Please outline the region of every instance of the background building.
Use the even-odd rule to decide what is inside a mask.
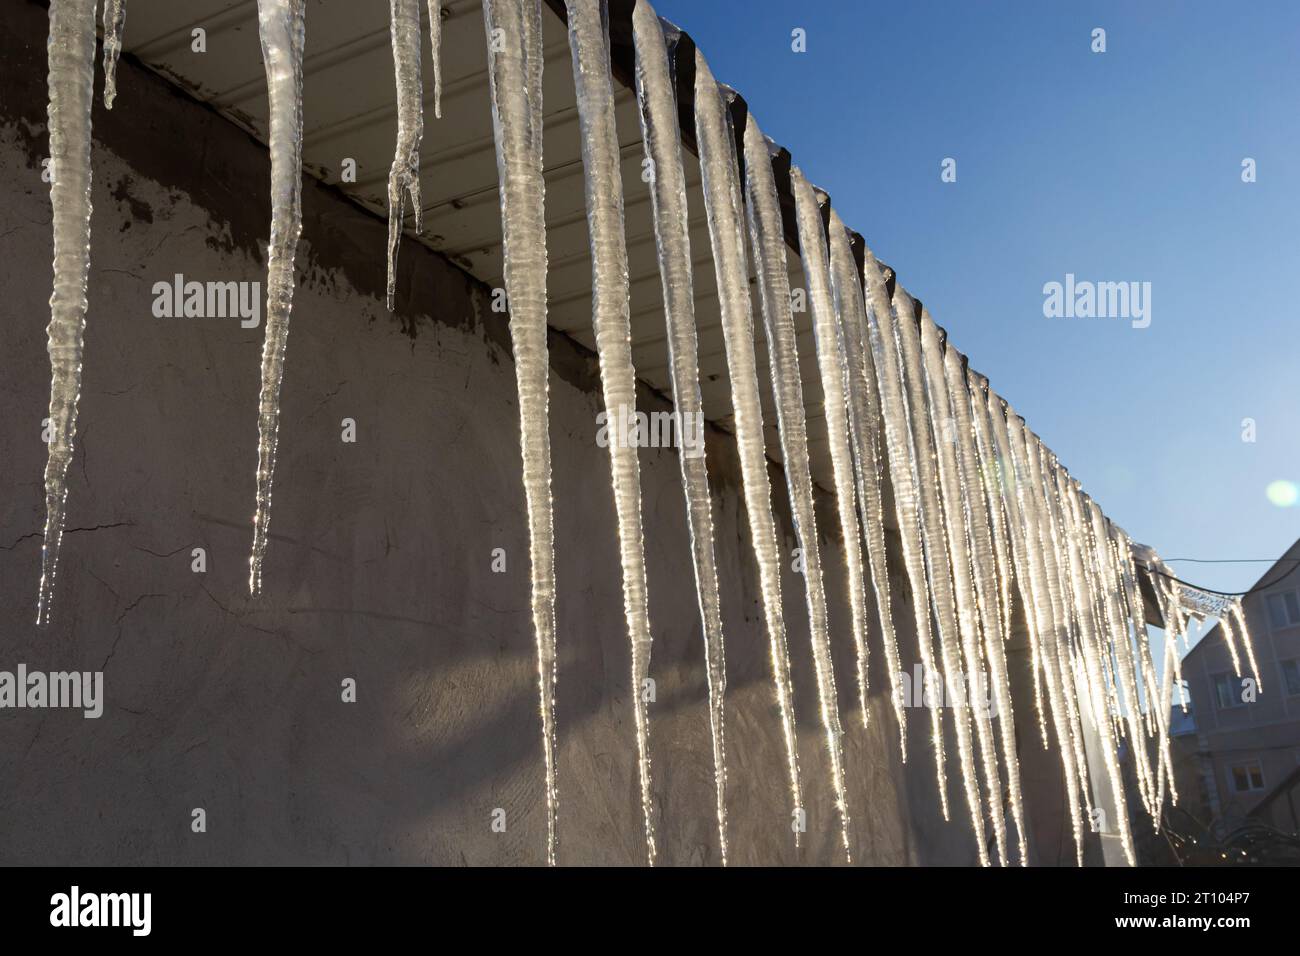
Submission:
[[[1243,654],[1241,677],[1237,677],[1220,627],[1216,625],[1186,654],[1181,667],[1190,698],[1189,714],[1175,724],[1175,764],[1179,775],[1180,805],[1222,839],[1241,827],[1261,823],[1288,833],[1300,833],[1300,570],[1300,544],[1298,540],[1258,581],[1242,605],[1252,634],[1260,675],[1251,675]],[[1175,715],[1181,717],[1181,710],[1175,702]]]

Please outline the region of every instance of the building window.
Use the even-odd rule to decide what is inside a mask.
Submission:
[[[1286,689],[1288,695],[1300,695],[1300,660],[1294,659],[1281,661],[1282,670]]]
[[[1230,772],[1234,791],[1240,793],[1262,791],[1264,787],[1262,768],[1258,760],[1232,766]]]
[[[1241,688],[1238,679],[1231,673],[1214,674],[1213,683],[1216,705],[1219,710],[1225,710],[1244,706],[1244,702],[1241,697]]]
[[[1274,629],[1300,625],[1300,597],[1295,590],[1282,593],[1269,594],[1267,598],[1270,620]]]

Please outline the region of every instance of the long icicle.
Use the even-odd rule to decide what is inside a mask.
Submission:
[[[1118,744],[1110,711],[1110,701],[1102,671],[1102,649],[1105,635],[1099,629],[1095,613],[1096,587],[1090,582],[1085,557],[1091,549],[1090,532],[1084,522],[1077,492],[1069,475],[1058,464],[1053,475],[1061,505],[1070,571],[1069,575],[1082,627],[1080,636],[1081,650],[1091,692],[1089,702],[1094,724],[1100,738],[1103,762],[1110,783],[1121,843],[1130,866],[1137,864],[1130,826],[1125,789],[1118,760]]]
[[[483,0],[503,234],[503,271],[508,303],[519,407],[522,471],[530,537],[531,601],[537,656],[539,698],[547,804],[547,863],[556,865],[558,798],[555,746],[555,692],[557,672],[554,547],[550,459],[546,281],[547,261],[544,209],[545,182],[542,172],[540,90],[533,91],[534,73],[540,81],[540,64],[533,63],[534,49],[530,39],[540,28],[540,0]],[[497,50],[494,35],[508,40]]]
[[[1077,690],[1069,699],[1075,724],[1079,768],[1087,768],[1083,704],[1087,702],[1090,713],[1094,713],[1098,722],[1105,720],[1109,725],[1110,715],[1102,707],[1105,697],[1099,670],[1095,674],[1087,665],[1085,652],[1093,626],[1090,602],[1080,598],[1072,536],[1057,479],[1061,471],[1057,457],[1036,437],[1035,442],[1056,556],[1062,606],[1069,636],[1067,644],[1071,673]],[[1091,801],[1092,789],[1085,777],[1080,778],[1086,797]],[[1091,818],[1094,807],[1090,801],[1088,809]]]
[[[434,114],[436,119],[441,119],[441,104],[442,82],[441,68],[442,0],[428,0],[428,9],[433,77]]]
[[[1183,626],[1176,593],[1171,589],[1174,582],[1165,580],[1159,575],[1153,575],[1151,581],[1165,628],[1163,675],[1155,695],[1159,778],[1157,788],[1157,821],[1162,813],[1164,790],[1168,788],[1173,805],[1178,801],[1170,747],[1170,708],[1172,704],[1172,685],[1177,669],[1177,635]],[[1137,564],[1133,555],[1133,544],[1126,534],[1115,528],[1114,538],[1124,574],[1126,599],[1134,629],[1144,650],[1144,667],[1153,683],[1156,679],[1154,665],[1149,654],[1149,643],[1146,639],[1145,607],[1137,582]]]
[[[405,202],[409,195],[416,233],[422,229],[422,210],[419,173],[419,154],[423,133],[420,1],[416,0],[390,0],[390,31],[395,73],[398,128],[395,152],[388,181],[387,309],[394,311],[397,285],[396,266],[405,213]]]
[[[1001,447],[991,415],[1003,416],[999,400],[991,401],[988,378],[968,369],[968,387],[978,467],[984,486],[997,570],[1004,661],[1006,647],[1012,640],[1012,583],[1018,585],[1023,595],[1026,625],[1030,643],[1035,716],[1044,749],[1049,746],[1046,718],[1042,702],[1035,621],[1028,572],[1015,555],[1011,505],[1005,493],[1014,480],[1014,468],[1010,460],[1009,450]]]
[[[671,380],[680,446],[678,451],[704,642],[721,863],[726,866],[728,852],[726,802],[725,702],[725,650],[703,429],[703,405],[700,387],[688,210],[677,107],[663,28],[650,3],[639,0],[633,12],[633,33],[636,61],[637,91],[645,149],[652,173],[650,186],[656,242],[667,326]]]
[[[111,110],[116,94],[116,68],[121,51],[125,17],[125,0],[104,0],[102,17],[103,27],[103,63],[104,79],[103,100],[105,108]]]
[[[803,574],[820,714],[828,752],[832,791],[840,821],[840,832],[846,859],[851,859],[849,814],[843,760],[842,732],[829,643],[829,625],[816,524],[804,405],[781,220],[768,143],[749,113],[743,137],[746,205],[749,233],[756,269],[785,476],[797,541],[803,558]]]
[[[1110,647],[1114,656],[1121,708],[1127,725],[1130,748],[1140,789],[1149,812],[1155,813],[1153,779],[1141,723],[1141,716],[1137,692],[1137,667],[1127,623],[1121,611],[1122,603],[1121,580],[1117,572],[1103,514],[1097,504],[1080,491],[1086,513],[1085,518],[1091,525],[1093,560],[1102,597],[1106,626],[1110,635]]]
[[[51,0],[49,11],[48,74],[48,119],[51,165],[51,195],[53,243],[53,287],[47,332],[51,371],[49,422],[51,436],[45,473],[46,513],[38,603],[37,624],[47,624],[50,618],[66,515],[67,473],[74,450],[86,320],[90,246],[91,186],[91,120],[95,43],[95,0]]]
[[[1056,623],[1053,639],[1044,642],[1048,679],[1057,681],[1070,730],[1067,740],[1071,749],[1085,816],[1091,821],[1093,808],[1079,707],[1081,679],[1072,654],[1073,642],[1073,621],[1066,593],[1068,588],[1059,558],[1064,548],[1057,524],[1046,474],[1045,449],[1036,435],[1024,427],[1021,431],[1025,443],[1026,459],[1030,476],[1029,489],[1037,500],[1040,509],[1038,527],[1052,616]]]
[[[935,594],[955,602],[956,630],[940,631],[947,684],[954,693],[957,728],[960,754],[962,726],[968,735],[973,724],[986,801],[999,863],[1005,866],[1008,858],[998,758],[989,715],[978,710],[972,702],[972,692],[982,678],[980,617],[973,576],[968,517],[956,448],[961,439],[952,406],[944,355],[953,353],[946,348],[928,311],[922,306],[919,318],[920,369],[916,373],[923,387],[933,439],[933,462],[941,524],[934,538],[936,550],[946,541],[946,558],[952,581],[947,597],[941,588]],[[967,782],[968,800],[972,791],[978,799],[980,792],[974,766],[977,756],[967,739],[969,770],[963,764],[963,774],[973,778]],[[984,836],[982,824],[974,831],[983,846]]]
[[[1229,652],[1230,658],[1235,676],[1240,679],[1242,675],[1240,655],[1237,646],[1237,642],[1233,630],[1231,616],[1226,606],[1220,613],[1219,622],[1222,638]]]
[[[1001,492],[1001,483],[1005,480],[1003,468],[996,451],[988,416],[987,399],[988,382],[985,377],[966,367],[966,379],[975,458],[976,475],[985,498],[985,506],[990,531],[1002,638],[1004,645],[1011,640],[1012,588],[1017,575],[1011,556],[1008,521]],[[1041,725],[1043,720],[1040,712],[1038,716]]]
[[[273,478],[277,451],[281,388],[294,289],[294,258],[301,228],[302,87],[306,0],[258,0],[260,37],[267,78],[270,109],[271,206],[272,216],[268,260],[266,326],[262,357],[258,423],[259,437],[256,509],[250,563],[249,591],[255,596],[261,592],[263,563],[269,537],[269,523]]]
[[[1020,484],[1024,479],[1010,445],[1008,419],[1012,413],[986,382],[984,390],[991,447],[998,465],[998,493],[1002,500],[1002,509],[1007,521],[1007,533],[1010,556],[1015,569],[1025,611],[1027,633],[1030,649],[1034,701],[1043,750],[1050,748],[1047,727],[1047,708],[1044,703],[1044,687],[1041,642],[1049,627],[1049,616],[1040,604],[1042,583],[1037,577],[1030,549],[1028,517],[1022,513],[1020,498]]]
[[[954,700],[965,700],[962,685],[962,641],[969,636],[970,626],[961,612],[954,588],[955,561],[950,560],[944,507],[946,494],[940,487],[935,439],[930,430],[924,363],[918,324],[921,319],[920,305],[896,284],[894,300],[896,346],[907,391],[912,439],[915,447],[922,534],[931,596],[935,610],[943,683]],[[959,767],[981,866],[990,863],[983,818],[983,802],[976,765],[969,707],[954,707],[952,714],[958,747]]]
[[[635,371],[632,365],[628,274],[619,150],[610,70],[611,60],[601,0],[565,0],[581,136],[592,263],[593,320],[605,410],[620,432],[635,413]],[[653,866],[656,857],[646,686],[649,673],[651,642],[643,545],[640,478],[636,446],[618,438],[609,442],[611,473],[618,524],[626,622],[631,649],[631,683],[641,797],[648,863]]]
[[[1084,831],[1079,778],[1075,767],[1076,751],[1073,739],[1074,730],[1063,697],[1066,691],[1056,650],[1058,646],[1058,618],[1050,596],[1041,530],[1043,506],[1027,461],[1022,422],[1010,407],[1006,407],[994,392],[989,391],[989,404],[994,433],[1000,452],[1011,465],[1014,477],[1004,491],[1013,527],[1012,543],[1022,583],[1027,579],[1029,584],[1026,600],[1031,632],[1038,642],[1038,665],[1043,671],[1043,682],[1048,711],[1057,739],[1078,863],[1082,864]]]
[[[864,250],[862,271],[868,318],[868,334],[877,377],[887,451],[888,466],[905,565],[912,593],[913,618],[925,689],[921,706],[929,711],[938,791],[944,820],[950,819],[942,723],[942,686],[933,651],[930,586],[927,581],[918,490],[917,453],[908,423],[912,416],[903,376],[895,328],[901,321],[913,321],[910,315],[898,316],[880,265],[869,248]],[[932,690],[938,699],[928,702]],[[924,416],[924,407],[915,412]]]
[[[775,691],[784,739],[793,816],[803,811],[793,696],[780,581],[780,558],[771,501],[754,346],[754,335],[743,232],[744,227],[734,133],[722,94],[701,53],[694,51],[694,94],[696,135],[716,279],[746,511],[758,571]],[[800,828],[793,828],[796,845],[800,842]]]
[[[1235,620],[1237,626],[1239,638],[1247,656],[1247,660],[1251,675],[1254,679],[1257,692],[1262,692],[1262,676],[1257,664],[1252,641],[1242,607],[1242,602],[1239,598],[1229,606],[1228,614]]]
[[[906,704],[902,668],[893,618],[886,546],[879,446],[881,425],[876,371],[868,340],[865,304],[847,229],[833,208],[830,214],[830,247],[832,289],[845,348],[847,392],[855,477],[873,589],[886,663],[890,678],[891,702],[898,727],[901,758],[905,763],[907,752]]]
[[[847,360],[841,327],[834,308],[825,230],[817,198],[811,185],[796,166],[791,171],[791,184],[795,199],[797,230],[814,331],[815,346],[823,395],[837,509],[843,543],[843,555],[847,574],[851,620],[857,653],[858,692],[864,726],[869,718],[868,673],[869,662],[866,581],[862,557],[853,456],[851,451],[847,394]]]
[[[954,422],[954,443],[968,529],[972,574],[982,631],[984,655],[989,665],[989,684],[997,714],[999,737],[1012,819],[1016,829],[1018,863],[1027,865],[1027,837],[1015,734],[1014,715],[1005,655],[1005,618],[1001,604],[1000,574],[1007,574],[995,549],[993,526],[979,456],[979,443],[984,432],[974,419],[965,365],[955,350],[948,347],[944,353],[944,367]],[[991,807],[996,825],[1003,811],[995,802]],[[982,716],[976,713],[977,728]]]

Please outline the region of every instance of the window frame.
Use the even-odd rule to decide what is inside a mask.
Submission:
[[[1265,597],[1265,601],[1270,627],[1273,630],[1300,626],[1300,593],[1293,589],[1269,593]],[[1280,624],[1275,616],[1275,609],[1280,609],[1284,622]],[[1292,610],[1296,612],[1293,617]]]
[[[1282,673],[1284,687],[1288,697],[1300,696],[1300,658],[1290,658],[1279,661],[1279,666]],[[1293,689],[1291,677],[1288,674],[1287,664],[1292,666],[1295,677],[1295,685]]]
[[[1240,686],[1234,673],[1230,671],[1226,671],[1211,674],[1211,684],[1216,711],[1238,710],[1247,706],[1246,702],[1240,698]],[[1235,702],[1225,705],[1222,701],[1219,691],[1219,682],[1224,679],[1233,690],[1228,696]]]
[[[1262,762],[1258,758],[1229,765],[1228,770],[1229,780],[1233,793],[1238,794],[1260,793],[1266,791],[1266,785]],[[1246,778],[1247,787],[1243,789],[1237,786],[1237,779],[1236,774],[1238,770],[1244,771]],[[1253,786],[1254,775],[1258,777],[1259,785]],[[1252,775],[1252,768],[1258,773]]]

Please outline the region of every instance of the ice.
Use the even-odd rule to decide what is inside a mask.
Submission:
[[[859,700],[864,726],[869,716],[868,673],[869,660],[866,583],[861,546],[853,456],[851,451],[848,405],[848,364],[839,317],[836,311],[831,286],[826,237],[820,206],[814,190],[797,167],[791,170],[791,183],[795,198],[797,230],[811,316],[827,427],[837,511],[842,539],[852,627],[857,653],[857,671]]]
[[[893,620],[888,572],[881,479],[880,450],[880,408],[874,361],[867,340],[866,312],[861,282],[846,228],[833,208],[830,214],[829,242],[831,265],[831,284],[845,350],[847,395],[854,470],[873,591],[879,620],[886,663],[890,678],[891,701],[899,731],[901,759],[906,760],[906,714],[902,667]]]
[[[585,174],[586,203],[592,262],[593,322],[606,412],[624,421],[635,412],[636,381],[631,352],[629,293],[619,149],[611,78],[609,44],[600,0],[566,0],[566,5]],[[640,479],[637,451],[628,441],[609,442],[611,474],[618,523],[626,621],[631,650],[631,684],[641,797],[648,862],[653,865],[656,853],[653,816],[646,682],[648,678],[651,643],[643,546]]]
[[[94,60],[96,37],[95,0],[52,0],[49,11],[48,72],[48,116],[51,169],[51,191],[53,247],[53,286],[47,332],[51,371],[48,460],[45,472],[46,512],[37,623],[46,624],[50,619],[66,514],[67,472],[73,455],[82,366],[90,254],[91,128]]]
[[[969,380],[965,364],[954,348],[944,350],[943,366],[953,419],[953,442],[965,517],[972,581],[977,601],[984,656],[989,668],[988,685],[997,717],[997,728],[1012,818],[1017,832],[1017,861],[1027,866],[1027,850],[1023,800],[1016,747],[1013,706],[1005,656],[1006,618],[1002,604],[1003,585],[998,576],[1008,574],[994,547],[992,521],[978,445],[987,435],[987,423],[979,423],[973,414]],[[986,760],[985,779],[997,779],[997,758],[991,741],[985,741],[981,730],[981,748]],[[994,794],[990,794],[990,810],[995,828],[1001,824],[1002,809]],[[989,722],[976,710],[975,717],[977,731]],[[1008,861],[1004,846],[1000,851],[1004,863]],[[982,398],[978,409],[985,410]]]
[[[1127,809],[1127,798],[1118,761],[1118,748],[1102,664],[1104,634],[1097,621],[1094,596],[1098,593],[1090,578],[1085,557],[1091,550],[1089,525],[1084,523],[1077,488],[1058,463],[1054,463],[1051,476],[1059,504],[1063,535],[1067,545],[1068,574],[1079,627],[1079,642],[1089,690],[1088,704],[1101,742],[1102,761],[1110,783],[1117,820],[1113,821],[1117,827],[1126,857],[1131,866],[1137,865]]]
[[[395,153],[388,181],[388,211],[387,308],[394,310],[396,290],[396,263],[404,218],[405,204],[408,194],[417,234],[422,227],[419,169],[419,152],[423,134],[420,0],[390,0],[390,29],[396,84],[396,102],[398,129]]]
[[[1231,603],[1228,610],[1229,617],[1235,622],[1239,639],[1246,653],[1251,675],[1254,677],[1256,690],[1262,693],[1262,676],[1256,661],[1252,641],[1243,611],[1241,599]]]
[[[1219,625],[1223,640],[1229,652],[1234,674],[1237,678],[1241,678],[1241,663],[1237,643],[1232,624],[1232,615],[1226,611],[1220,612]]]
[[[718,829],[722,864],[727,863],[725,712],[725,653],[711,507],[703,434],[694,433],[695,448],[685,445],[690,429],[703,420],[703,406],[699,382],[698,355],[685,178],[682,165],[677,106],[663,29],[651,5],[641,0],[633,11],[637,90],[645,152],[653,171],[650,190],[668,336],[671,381],[679,436],[684,442],[678,454],[690,536],[692,559],[704,639]]]
[[[1118,573],[1106,521],[1098,505],[1080,491],[1085,513],[1083,518],[1091,524],[1092,555],[1109,642],[1110,652],[1113,656],[1120,709],[1127,728],[1127,735],[1141,793],[1149,812],[1154,813],[1154,788],[1137,690],[1138,668],[1127,621],[1122,612],[1122,579]]]
[[[973,622],[964,619],[969,608],[963,605],[959,622],[958,598],[954,588],[954,577],[959,574],[958,561],[950,561],[945,509],[946,492],[940,485],[935,437],[931,432],[919,323],[924,322],[919,304],[898,285],[894,288],[895,340],[908,399],[909,419],[915,455],[919,509],[930,595],[934,608],[944,684],[954,699],[964,699],[962,643],[969,639]],[[976,766],[969,707],[961,706],[952,709],[962,783],[981,865],[989,864],[983,817],[983,805]],[[956,506],[960,498],[954,497],[949,507]],[[968,582],[968,575],[957,580]]]
[[[116,66],[120,56],[125,17],[125,0],[104,0],[102,17],[103,27],[103,62],[104,80],[103,101],[106,109],[112,109],[116,93]]]
[[[1040,488],[1030,467],[1022,421],[991,389],[987,397],[994,436],[1001,458],[1011,466],[1004,488],[1004,501],[1010,521],[1012,550],[1026,602],[1031,638],[1035,643],[1034,668],[1041,668],[1048,713],[1056,738],[1062,764],[1077,861],[1082,864],[1084,826],[1074,727],[1066,702],[1069,692],[1057,650],[1061,642],[1061,620],[1050,593],[1045,555],[1044,510]],[[1026,594],[1023,585],[1027,581],[1029,585]]]
[[[744,132],[745,196],[751,246],[755,261],[785,475],[797,541],[803,558],[803,573],[821,721],[826,740],[832,784],[846,859],[850,856],[849,817],[843,760],[842,732],[829,643],[829,626],[815,518],[813,492],[808,451],[804,405],[781,220],[768,145],[751,113]]]
[[[556,865],[558,797],[555,745],[555,694],[557,670],[553,517],[549,431],[549,401],[546,280],[547,262],[541,146],[540,80],[542,67],[539,48],[530,41],[540,29],[540,0],[484,0],[484,10],[503,237],[503,272],[508,301],[520,420],[522,472],[530,539],[531,605],[536,648],[547,809],[547,862]],[[511,41],[494,51],[491,39],[497,29]]]
[[[302,80],[306,0],[258,0],[259,30],[270,99],[271,231],[268,255],[266,326],[262,358],[258,421],[259,437],[256,508],[250,566],[249,590],[254,596],[261,592],[263,563],[268,541],[272,485],[277,452],[280,396],[294,287],[294,258],[301,230]]]
[[[792,812],[803,810],[790,670],[780,584],[780,559],[771,502],[754,347],[754,335],[743,229],[743,215],[733,129],[723,95],[702,55],[696,50],[694,95],[696,132],[708,224],[719,295],[720,313],[732,399],[735,431],[742,475],[743,495],[759,577],[775,689],[785,747]],[[796,844],[800,841],[799,829],[793,829]]]
[[[440,56],[442,24],[442,0],[428,0],[428,9],[431,49],[431,57],[434,80],[433,94],[434,98],[434,114],[436,119],[441,119],[441,103],[442,81]]]
[[[964,439],[950,399],[945,357],[949,352],[927,310],[922,306],[919,318],[919,366],[914,373],[929,412],[930,433],[922,420],[913,424],[920,436],[919,448],[931,443],[927,454],[931,476],[923,479],[922,496],[928,550],[936,552],[930,560],[932,587],[940,613],[940,638],[945,677],[957,703],[954,713],[964,786],[972,814],[975,835],[980,844],[981,862],[987,865],[988,859],[980,800],[981,791],[970,734],[973,729],[998,859],[1003,866],[1007,861],[1006,835],[996,746],[988,713],[973,704],[969,690],[977,690],[983,678],[980,611],[976,598],[967,510],[956,448]],[[912,331],[904,334],[904,355],[913,355]],[[935,489],[933,522],[927,514],[929,487]],[[951,580],[935,586],[934,577],[951,573]]]
[[[905,565],[912,593],[912,602],[917,644],[926,686],[925,696],[939,695],[943,683],[933,653],[931,622],[931,593],[927,579],[918,487],[917,456],[909,423],[912,413],[904,386],[896,325],[913,321],[910,313],[897,315],[882,269],[869,248],[864,250],[862,269],[867,310],[869,342],[877,376],[889,471]],[[942,711],[939,706],[930,706],[931,735],[940,803],[944,818],[949,819],[950,813],[947,794]],[[924,419],[924,404],[915,412]]]

